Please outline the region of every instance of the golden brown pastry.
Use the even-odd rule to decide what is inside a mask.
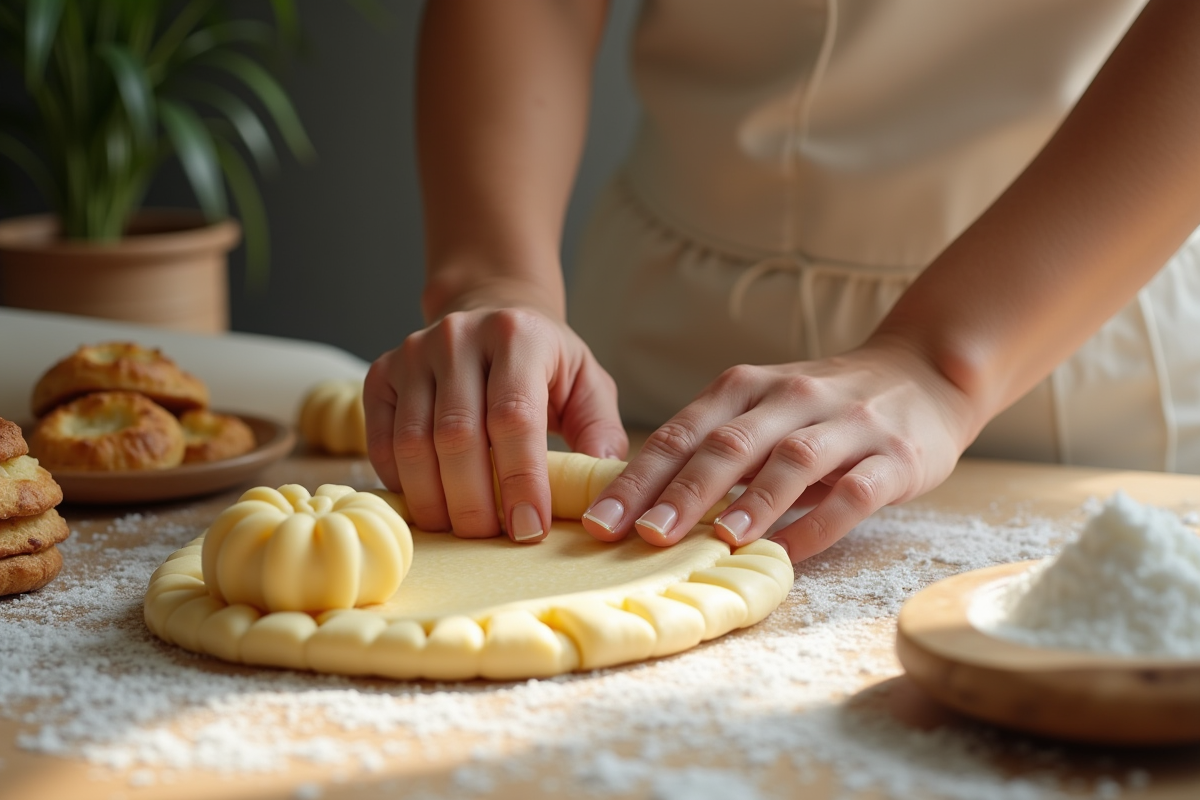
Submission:
[[[197,409],[185,413],[179,418],[185,435],[186,448],[183,463],[202,463],[230,458],[250,451],[257,445],[253,431],[247,424],[235,416],[215,413],[204,409]]]
[[[66,539],[70,533],[67,523],[53,508],[35,516],[15,517],[0,521],[0,558],[29,554],[41,551]]]
[[[177,413],[191,409],[207,407],[209,400],[208,388],[198,378],[182,370],[159,350],[125,342],[113,342],[81,346],[72,354],[51,367],[35,385],[31,403],[34,416],[40,417],[52,409],[79,396],[102,391],[126,391],[139,392],[165,408]]]
[[[170,412],[141,394],[130,392],[99,392],[86,395],[55,409],[38,422],[30,439],[30,451],[49,469],[104,471],[162,469],[182,464],[185,448],[184,434],[181,424]]]
[[[30,554],[18,555],[0,559],[0,596],[12,595],[35,590],[43,587],[57,576],[62,566],[62,556],[56,546],[52,545],[44,549]]]
[[[0,520],[16,517],[25,517],[40,514],[59,504],[62,499],[62,491],[49,472],[38,464],[38,460],[27,455],[21,455],[0,463]]]
[[[5,462],[28,453],[28,448],[21,427],[10,421],[0,417],[0,462]]]

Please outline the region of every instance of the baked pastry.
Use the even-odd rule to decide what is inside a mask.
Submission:
[[[21,555],[32,554],[58,544],[69,536],[70,530],[65,520],[53,508],[35,516],[14,517],[0,521],[0,559]]]
[[[38,515],[58,505],[62,500],[62,491],[49,472],[39,464],[38,460],[28,455],[21,455],[0,463],[0,520]]]
[[[31,451],[49,470],[60,469],[102,471],[161,469],[178,466],[183,460],[185,444],[182,426],[170,412],[141,394],[130,392],[99,392],[83,396],[56,408],[37,423],[29,442]]]
[[[206,407],[209,402],[208,389],[201,380],[181,369],[158,349],[127,342],[113,342],[81,346],[72,354],[51,367],[38,381],[34,389],[31,402],[33,414],[39,418],[55,407],[82,395],[103,391],[126,391],[139,392],[165,408],[177,413],[190,409]]]
[[[263,611],[321,611],[384,602],[396,591],[412,563],[412,539],[407,523],[380,497],[344,486],[324,485],[313,495],[299,485],[284,485],[277,490],[261,486],[245,492],[238,501],[220,514],[205,534],[202,557],[204,579],[213,597],[230,604],[247,604]]]
[[[186,446],[183,464],[210,462],[230,458],[253,450],[256,445],[256,440],[252,429],[238,417],[215,413],[205,409],[195,409],[184,413],[180,418]]]
[[[17,457],[28,453],[28,447],[20,426],[6,419],[0,418],[0,462],[6,462]]]
[[[362,381],[331,379],[315,384],[302,401],[298,425],[301,434],[310,445],[335,455],[366,454],[367,450]]]
[[[16,594],[35,590],[43,587],[57,576],[62,566],[62,555],[56,546],[52,545],[44,549],[30,554],[18,555],[0,559],[0,596]]]

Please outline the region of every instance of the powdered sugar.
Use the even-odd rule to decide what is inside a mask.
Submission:
[[[829,769],[848,791],[874,787],[885,797],[904,798],[920,793],[986,800],[1015,800],[1052,795],[1066,786],[1056,750],[1027,745],[1026,760],[1046,763],[1038,773],[1013,777],[998,765],[997,755],[1013,744],[973,725],[925,731],[897,721],[886,707],[891,685],[863,689],[899,673],[892,651],[895,614],[911,592],[947,575],[978,567],[1049,554],[1067,531],[1064,525],[1033,517],[998,526],[980,520],[904,508],[883,510],[828,553],[801,566],[791,597],[763,623],[672,658],[611,670],[508,684],[405,684],[236,667],[187,654],[153,639],[142,623],[142,597],[150,574],[169,554],[201,531],[149,515],[128,515],[103,530],[73,537],[63,545],[67,570],[50,588],[0,605],[0,712],[21,720],[20,746],[31,751],[82,758],[137,785],[171,780],[182,771],[201,770],[230,776],[281,771],[296,762],[324,766],[333,777],[385,778],[391,764],[443,765],[449,784],[404,784],[429,796],[484,796],[511,783],[529,782],[549,794],[599,796],[632,793],[658,798],[793,796],[768,777],[782,767],[812,781]],[[1132,782],[1124,766],[1088,790],[1108,792]],[[296,797],[319,797],[320,784],[299,783]]]

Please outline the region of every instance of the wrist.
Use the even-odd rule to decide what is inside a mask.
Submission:
[[[489,263],[468,262],[446,263],[429,269],[429,275],[422,293],[422,311],[428,324],[453,312],[497,308],[527,308],[559,321],[565,321],[565,293],[560,265],[556,261],[536,269],[506,270]]]
[[[863,351],[876,353],[881,363],[901,369],[906,376],[921,383],[929,393],[937,395],[942,401],[942,407],[951,414],[953,427],[958,431],[962,450],[968,446],[992,417],[1003,408],[994,402],[995,392],[990,388],[986,360],[981,352],[954,340],[939,340],[923,329],[905,330],[902,326],[882,325],[862,347]]]

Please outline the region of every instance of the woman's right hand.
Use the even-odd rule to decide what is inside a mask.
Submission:
[[[443,316],[376,360],[367,374],[364,393],[369,459],[386,488],[404,493],[417,528],[433,531],[453,530],[456,535],[473,538],[496,536],[501,530],[494,493],[493,464],[500,491],[504,527],[514,541],[531,542],[542,540],[550,526],[550,497],[546,461],[546,432],[560,433],[573,450],[600,457],[623,458],[629,445],[618,415],[615,383],[567,323],[532,307],[498,307],[456,311]]]

